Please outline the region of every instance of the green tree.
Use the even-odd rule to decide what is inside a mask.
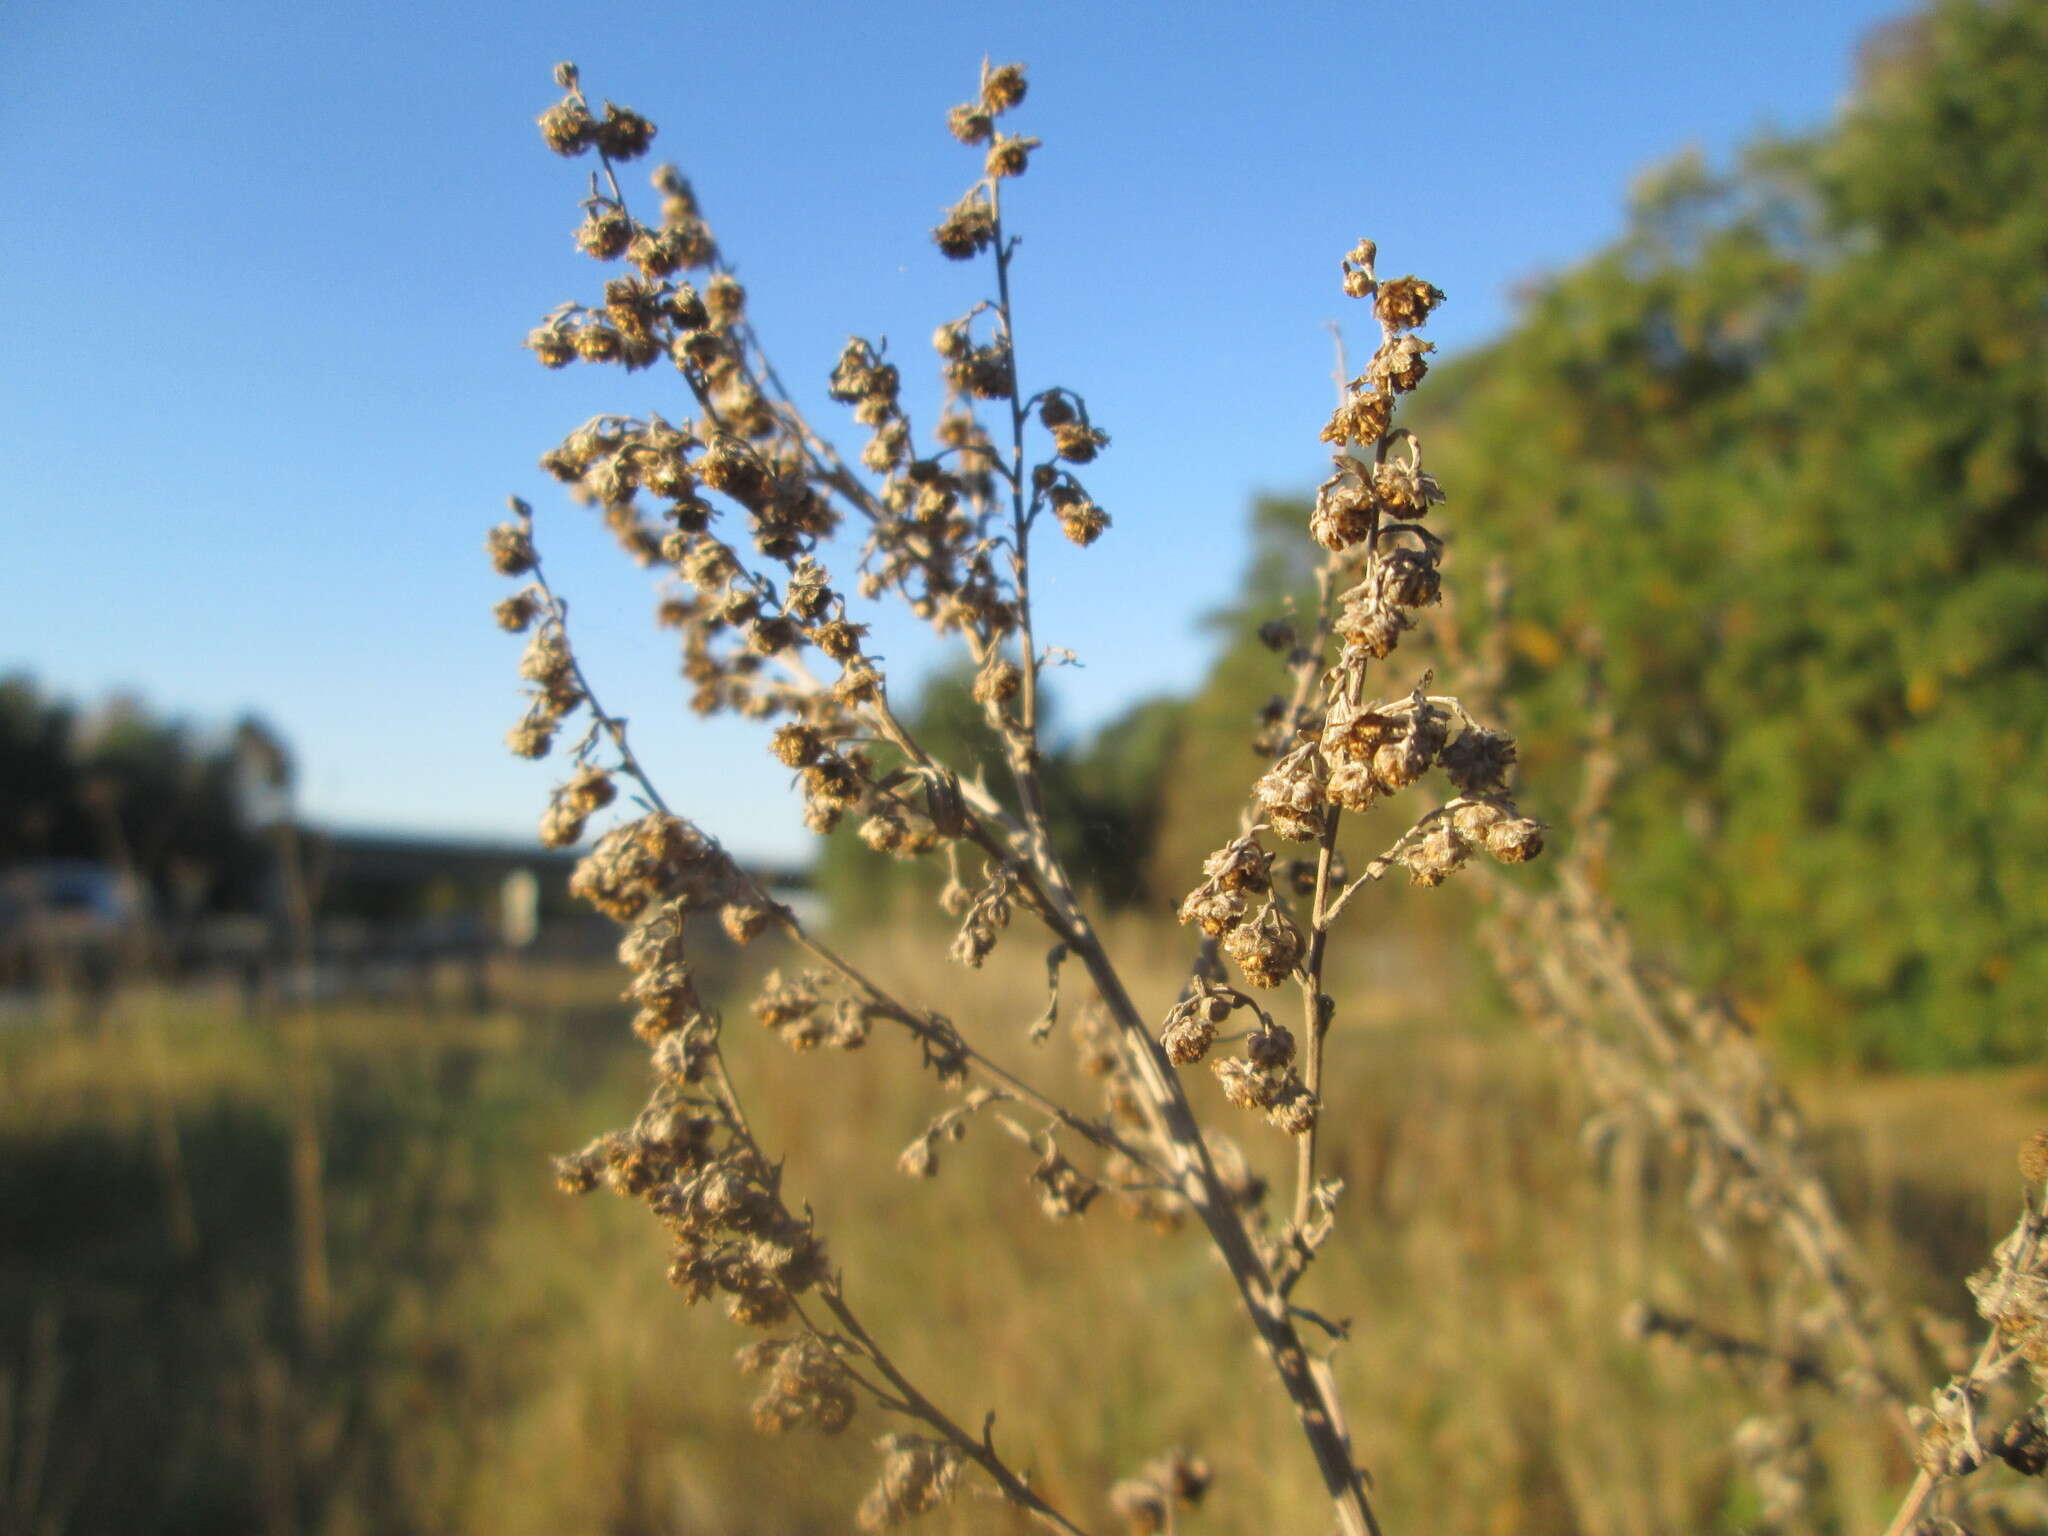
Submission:
[[[1616,892],[1674,949],[1738,991],[1780,1036],[1823,1054],[1916,1065],[2007,1059],[2039,1052],[2048,1000],[2048,620],[2048,4],[1952,0],[1872,41],[1857,98],[1833,130],[1804,142],[1759,145],[1727,176],[1687,159],[1645,184],[1620,243],[1543,284],[1510,336],[1445,368],[1423,400],[1431,458],[1453,497],[1459,561],[1505,553],[1518,576],[1517,644],[1534,803],[1564,804],[1579,726],[1569,637],[1589,625],[1606,637],[1611,696],[1635,769],[1617,809]]]

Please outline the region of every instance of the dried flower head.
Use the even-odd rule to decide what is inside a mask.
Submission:
[[[551,150],[566,157],[578,155],[587,150],[594,140],[595,124],[588,109],[580,99],[572,96],[553,105],[540,115],[538,122],[543,139]]]
[[[646,152],[656,134],[655,126],[639,114],[606,102],[604,120],[594,130],[595,142],[602,153],[612,159],[627,160],[637,158]]]
[[[933,237],[943,255],[955,260],[970,260],[993,244],[996,233],[994,212],[984,191],[978,187],[951,208],[933,232]]]
[[[1287,978],[1300,958],[1304,947],[1301,932],[1281,907],[1269,900],[1253,918],[1230,931],[1223,941],[1224,950],[1240,968],[1251,985],[1263,989],[1277,987]]]
[[[992,115],[999,115],[1020,105],[1026,97],[1028,87],[1024,67],[1019,64],[1012,63],[989,69],[985,67],[981,89],[981,103],[985,111]]]
[[[1411,275],[1380,283],[1375,303],[1375,313],[1382,323],[1396,330],[1412,329],[1425,323],[1431,314],[1444,301],[1445,293],[1431,284]]]
[[[529,530],[522,523],[510,522],[494,526],[488,535],[486,547],[493,569],[503,576],[516,576],[532,571],[538,562]]]

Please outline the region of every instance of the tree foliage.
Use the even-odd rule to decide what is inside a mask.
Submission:
[[[1857,97],[1833,129],[1806,142],[1760,144],[1724,175],[1688,157],[1643,184],[1622,241],[1541,285],[1511,335],[1441,371],[1427,432],[1438,473],[1462,505],[1460,559],[1505,553],[1517,576],[1517,698],[1531,700],[1524,745],[1542,781],[1532,801],[1565,804],[1580,718],[1571,637],[1590,628],[1605,637],[1611,698],[1634,771],[1617,808],[1616,894],[1714,979],[1729,983],[1780,1036],[1823,1054],[1922,1066],[2034,1054],[2048,1005],[2048,592],[2048,4],[1947,3],[1872,40]]]
[[[175,908],[255,906],[266,866],[259,834],[251,824],[251,787],[269,788],[289,778],[289,766],[274,735],[255,720],[245,720],[226,736],[212,736],[153,714],[136,700],[116,698],[89,712],[45,694],[26,677],[0,678],[0,867],[35,859],[80,859],[133,870]]]

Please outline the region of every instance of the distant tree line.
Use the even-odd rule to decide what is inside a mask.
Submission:
[[[1727,986],[1777,1040],[1816,1057],[1924,1067],[2030,1058],[2048,1044],[2048,152],[2048,0],[1948,0],[1869,39],[1854,100],[1826,132],[1756,143],[1726,172],[1688,155],[1643,180],[1615,244],[1533,285],[1516,324],[1496,342],[1441,365],[1415,403],[1432,464],[1454,500],[1453,561],[1476,633],[1481,570],[1499,555],[1514,573],[1513,675],[1531,804],[1561,820],[1576,791],[1588,636],[1604,645],[1606,685],[1630,771],[1615,806],[1613,892],[1699,981]],[[1219,618],[1220,658],[1194,697],[1146,702],[1051,765],[1068,849],[1107,895],[1163,909],[1231,826],[1254,767],[1244,743],[1278,672],[1254,631],[1302,583],[1292,535],[1303,509],[1267,503],[1242,600]],[[825,859],[825,889],[871,891],[874,862],[835,847]],[[923,723],[972,737],[974,719]]]
[[[45,693],[26,676],[0,678],[0,869],[35,860],[85,860],[117,868],[144,881],[161,910],[251,910],[261,904],[270,865],[262,824],[289,785],[290,763],[275,735],[254,718],[212,733],[157,714],[133,699],[117,698],[88,710]]]

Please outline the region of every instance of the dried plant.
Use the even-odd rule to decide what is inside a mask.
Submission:
[[[775,722],[767,748],[795,777],[808,827],[825,834],[851,816],[877,855],[947,862],[942,905],[960,921],[952,958],[976,968],[1022,916],[1047,933],[1049,1005],[1027,1034],[1042,1041],[1064,1007],[1103,1099],[1099,1109],[1065,1104],[931,1009],[898,997],[809,929],[697,826],[672,812],[576,656],[566,604],[545,576],[527,503],[488,537],[493,567],[525,584],[496,610],[502,627],[526,634],[527,707],[509,745],[538,758],[581,722],[540,831],[548,846],[572,846],[624,788],[638,810],[603,833],[579,866],[571,889],[621,925],[635,1029],[652,1048],[657,1087],[638,1119],[559,1163],[565,1189],[606,1188],[645,1201],[670,1234],[672,1280],[690,1302],[721,1297],[734,1320],[764,1332],[739,1358],[764,1384],[753,1413],[763,1430],[845,1429],[862,1400],[914,1423],[892,1435],[859,1524],[880,1529],[936,1505],[973,1469],[1048,1528],[1081,1530],[998,1450],[991,1414],[970,1428],[916,1386],[864,1322],[810,1212],[785,1191],[785,1167],[755,1138],[717,1012],[695,989],[687,939],[710,921],[741,945],[772,931],[800,958],[760,977],[751,1013],[794,1049],[857,1049],[877,1029],[907,1032],[936,1081],[959,1096],[897,1159],[909,1175],[936,1175],[944,1142],[990,1115],[1024,1145],[1042,1209],[1064,1221],[1106,1204],[1169,1229],[1192,1218],[1206,1234],[1293,1409],[1344,1531],[1379,1530],[1328,1365],[1301,1330],[1343,1331],[1291,1298],[1335,1225],[1339,1186],[1317,1174],[1325,1046],[1338,1010],[1322,984],[1331,928],[1358,889],[1396,870],[1435,886],[1477,855],[1516,864],[1539,852],[1544,830],[1507,798],[1514,745],[1422,679],[1381,687],[1373,675],[1439,592],[1443,542],[1424,522],[1442,495],[1394,408],[1425,376],[1431,345],[1414,335],[1444,295],[1414,276],[1380,280],[1371,241],[1344,257],[1343,290],[1372,304],[1382,339],[1321,434],[1337,451],[1308,530],[1325,549],[1312,633],[1268,632],[1288,660],[1292,698],[1268,719],[1259,745],[1271,759],[1233,836],[1207,862],[1181,913],[1205,934],[1181,997],[1151,1015],[1128,992],[1050,836],[1039,744],[1043,667],[1031,600],[1032,540],[1050,523],[1084,547],[1110,526],[1079,475],[1110,443],[1074,388],[1022,386],[1005,193],[1039,145],[1006,127],[1027,90],[1021,67],[984,67],[977,97],[951,112],[951,134],[982,155],[981,173],[932,233],[943,257],[988,262],[994,293],[933,335],[946,395],[937,421],[915,431],[896,364],[869,340],[849,340],[829,382],[868,440],[849,458],[791,400],[748,320],[746,300],[687,181],[669,166],[654,172],[658,219],[631,208],[617,170],[650,148],[654,125],[611,103],[595,108],[566,64],[540,128],[551,149],[596,160],[576,244],[610,270],[598,302],[561,305],[527,339],[542,364],[673,365],[688,391],[687,415],[594,418],[542,457],[543,467],[599,512],[630,558],[667,578],[657,617],[679,633],[694,709]],[[896,599],[967,650],[978,704],[1014,780],[1014,805],[925,750],[897,712],[858,605]],[[1203,1127],[1181,1070],[1226,1042],[1238,1048],[1212,1062],[1224,1096],[1296,1142],[1292,1211],[1278,1217],[1230,1137]],[[1207,1467],[1176,1452],[1107,1492],[1109,1508],[1133,1530],[1166,1530],[1209,1483]],[[1342,820],[1417,787],[1434,768],[1451,784],[1353,878],[1337,847]],[[1301,997],[1298,1039],[1257,997],[1292,981]],[[1308,843],[1311,854],[1277,867],[1268,837]],[[852,554],[856,575],[836,581],[819,558],[831,548]],[[1078,1006],[1063,1002],[1076,965],[1086,980]]]
[[[1813,1497],[1825,1475],[1795,1393],[1812,1389],[1848,1398],[1921,1469],[1885,1536],[1961,1531],[1962,1498],[1941,1519],[1926,1516],[1934,1496],[1996,1457],[2028,1477],[2048,1472],[2048,1410],[2039,1394],[2007,1392],[1993,1416],[1986,1391],[2022,1363],[2048,1371],[2048,1254],[2041,1245],[2048,1219],[2036,1205],[2048,1170],[2048,1132],[2033,1139],[2019,1159],[2027,1191],[2020,1222],[1969,1288],[1992,1331],[1972,1361],[1959,1323],[1924,1309],[1908,1318],[1853,1235],[1815,1153],[1804,1112],[1729,999],[1698,994],[1642,954],[1628,917],[1603,893],[1613,834],[1608,809],[1622,769],[1604,693],[1598,637],[1585,637],[1587,739],[1579,755],[1581,787],[1570,848],[1545,891],[1488,881],[1489,920],[1481,935],[1519,1012],[1569,1057],[1597,1107],[1584,1128],[1589,1148],[1625,1169],[1637,1160],[1610,1156],[1618,1146],[1657,1147],[1679,1177],[1691,1232],[1716,1265],[1732,1266],[1744,1236],[1763,1252],[1777,1337],[1756,1338],[1640,1300],[1622,1320],[1626,1335],[1744,1375],[1770,1407],[1735,1427],[1733,1457],[1755,1486],[1766,1529],[1811,1530]],[[1475,656],[1447,635],[1449,653],[1471,676],[1473,697],[1493,700],[1504,676],[1509,582],[1504,568],[1490,573],[1484,642]],[[1924,1407],[1911,1386],[1938,1368],[1953,1374]]]

